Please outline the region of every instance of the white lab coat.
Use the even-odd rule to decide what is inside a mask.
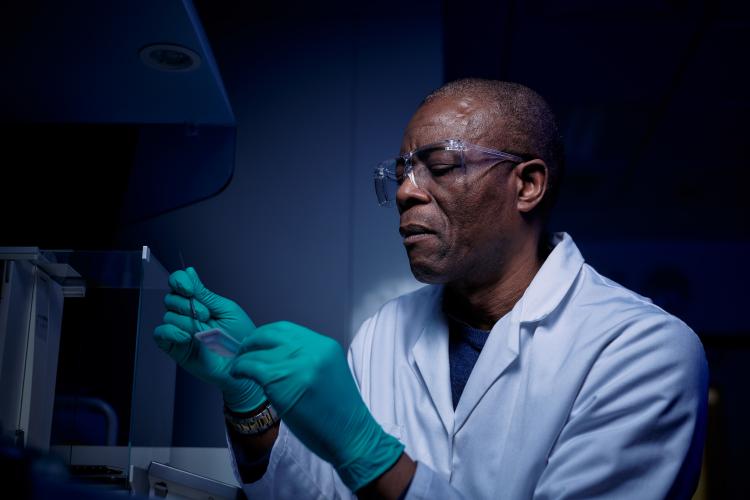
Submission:
[[[554,237],[555,248],[511,312],[507,328],[493,328],[466,385],[455,412],[452,405],[448,353],[448,328],[441,312],[441,287],[429,286],[389,302],[363,324],[348,351],[349,363],[363,398],[378,423],[404,443],[406,452],[419,464],[406,498],[541,499],[621,498],[634,499],[689,498],[699,471],[705,425],[707,368],[701,342],[687,326],[646,299],[605,278],[587,265],[569,235],[561,232]],[[306,449],[282,423],[266,474],[258,482],[243,485],[249,498],[350,498],[354,495],[343,485],[333,468]]]

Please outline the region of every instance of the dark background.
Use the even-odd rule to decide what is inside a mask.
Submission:
[[[2,182],[0,244],[82,249],[137,248],[146,243],[169,270],[179,267],[178,250],[200,272],[208,286],[242,303],[258,324],[288,318],[347,343],[360,322],[386,299],[414,287],[396,229],[396,214],[377,207],[371,183],[371,165],[397,152],[405,123],[424,95],[449,80],[468,75],[523,82],[547,98],[558,115],[567,150],[567,175],[550,229],[569,231],[589,263],[606,275],[647,296],[688,323],[704,342],[718,399],[710,437],[713,497],[741,498],[750,442],[747,390],[750,335],[745,319],[750,241],[748,182],[748,69],[750,9],[745,1],[639,0],[605,2],[533,0],[380,2],[362,7],[351,2],[276,2],[264,5],[196,0],[194,9],[214,58],[217,81],[164,77],[157,82],[137,63],[138,33],[149,32],[152,42],[166,42],[182,36],[180,16],[147,12],[147,2],[132,2],[114,17],[106,8],[79,9],[63,20],[77,29],[63,30],[43,1],[9,9],[3,42],[11,64],[0,87],[8,104],[2,113]],[[180,373],[177,387],[175,445],[223,446],[220,397],[210,388]],[[156,125],[189,128],[184,137],[214,137],[202,131],[215,126],[231,128],[231,158],[190,154],[148,164],[148,175],[143,175],[143,130]],[[127,71],[118,66],[117,51],[135,56]],[[99,55],[87,64],[75,64],[93,51]],[[159,133],[151,136],[151,150],[159,150]],[[118,89],[116,98],[99,95],[108,88]],[[179,13],[182,2],[162,2]],[[171,207],[153,201],[170,199]]]

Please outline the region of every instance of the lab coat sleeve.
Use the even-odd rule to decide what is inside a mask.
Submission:
[[[549,455],[546,467],[538,481],[534,494],[535,499],[574,499],[583,498],[636,499],[690,498],[695,488],[700,468],[705,428],[708,370],[702,346],[696,335],[683,322],[664,314],[628,328],[604,348],[583,383],[567,421]]]
[[[310,451],[292,434],[282,421],[277,439],[272,449],[267,470],[257,482],[243,484],[237,468],[236,455],[232,452],[232,458],[235,475],[242,486],[248,498],[287,499],[350,499],[354,497],[338,476],[333,467]]]

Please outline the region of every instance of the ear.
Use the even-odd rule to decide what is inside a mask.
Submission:
[[[535,159],[518,164],[515,169],[517,185],[517,207],[520,212],[524,213],[528,213],[538,206],[546,193],[548,178],[548,169],[546,163],[540,159]]]

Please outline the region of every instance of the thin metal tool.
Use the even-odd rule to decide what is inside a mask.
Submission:
[[[198,317],[197,316],[194,305],[193,299],[192,295],[189,299],[189,302],[193,321],[197,322]],[[186,269],[185,263],[181,250],[178,251],[181,264],[183,270]]]

